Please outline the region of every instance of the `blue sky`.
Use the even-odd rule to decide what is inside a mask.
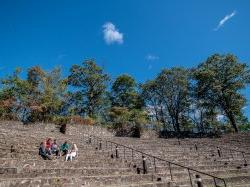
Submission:
[[[163,68],[176,66],[193,67],[204,60],[213,53],[232,53],[238,56],[239,60],[250,65],[250,0],[244,0],[157,0],[107,0],[103,1],[93,0],[76,0],[72,1],[56,0],[51,1],[47,0],[40,1],[26,0],[0,0],[0,77],[10,73],[18,66],[26,70],[29,66],[39,65],[48,70],[56,66],[62,66],[65,77],[71,65],[81,63],[84,59],[93,58],[114,78],[121,73],[127,73],[132,75],[140,82],[153,78]],[[250,88],[243,92],[250,100]],[[245,109],[250,118],[250,106]]]

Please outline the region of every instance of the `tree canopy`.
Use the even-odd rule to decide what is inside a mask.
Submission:
[[[250,83],[250,73],[247,65],[243,63],[239,63],[237,58],[233,55],[229,54],[227,55],[223,55],[215,54],[208,58],[204,63],[200,64],[194,72],[194,77],[197,82],[197,90],[199,97],[221,110],[223,114],[227,117],[235,131],[238,132],[236,117],[242,115],[242,108],[246,105],[246,100],[244,96],[240,92],[246,85]]]
[[[247,103],[246,97],[241,93],[250,82],[250,70],[246,63],[240,62],[238,58],[231,54],[214,54],[201,63],[196,67],[188,68],[180,67],[164,68],[156,77],[141,83],[137,83],[135,79],[130,75],[126,74],[122,74],[111,80],[109,76],[102,67],[98,66],[94,60],[86,60],[80,64],[75,64],[71,66],[68,76],[63,77],[60,68],[55,68],[50,71],[46,71],[38,66],[30,67],[27,71],[26,79],[21,76],[21,69],[17,68],[11,75],[3,77],[0,82],[0,119],[28,121],[52,121],[59,118],[70,118],[73,116],[78,116],[78,118],[86,118],[119,130],[119,132],[135,133],[136,134],[147,125],[153,126],[157,129],[166,133],[171,133],[182,134],[188,132],[200,133],[204,134],[231,131],[237,132],[240,130],[250,130],[250,124],[247,118],[244,114],[243,109]]]
[[[87,60],[82,63],[82,65],[73,65],[70,70],[70,74],[68,77],[68,82],[69,86],[72,86],[76,88],[76,91],[71,93],[71,95],[75,101],[76,102],[80,103],[81,104],[75,107],[80,107],[81,109],[79,114],[83,113],[84,114],[89,116],[92,117],[98,113],[103,104],[104,94],[105,96],[107,85],[107,83],[109,79],[108,75],[104,73],[102,68],[98,66],[97,65],[93,60]]]

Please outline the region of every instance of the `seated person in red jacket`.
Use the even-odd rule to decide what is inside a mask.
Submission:
[[[46,151],[50,156],[52,154],[51,150],[52,144],[52,139],[50,138],[48,138],[46,142]]]

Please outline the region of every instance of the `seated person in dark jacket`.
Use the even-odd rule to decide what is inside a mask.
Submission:
[[[51,158],[48,154],[46,150],[46,143],[45,142],[41,142],[39,149],[39,154],[44,160],[48,160],[46,159],[51,160]]]

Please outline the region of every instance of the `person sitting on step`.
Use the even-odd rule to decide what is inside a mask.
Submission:
[[[51,149],[52,143],[52,139],[50,138],[48,138],[46,142],[46,150],[49,155],[53,154],[52,153]]]
[[[58,145],[56,141],[56,139],[55,139],[51,146],[51,150],[52,154],[55,154],[58,159],[60,151],[60,150]]]
[[[74,160],[72,159],[76,157],[78,153],[78,149],[76,145],[77,144],[73,144],[73,148],[70,152],[70,153],[67,154],[65,160],[66,161],[70,159],[70,161]]]
[[[63,153],[62,156],[66,155],[68,153],[69,149],[69,145],[66,140],[60,147],[60,149]]]
[[[46,142],[41,142],[39,149],[39,154],[44,160],[48,160],[46,159],[51,160],[51,158],[48,154],[46,150]]]

